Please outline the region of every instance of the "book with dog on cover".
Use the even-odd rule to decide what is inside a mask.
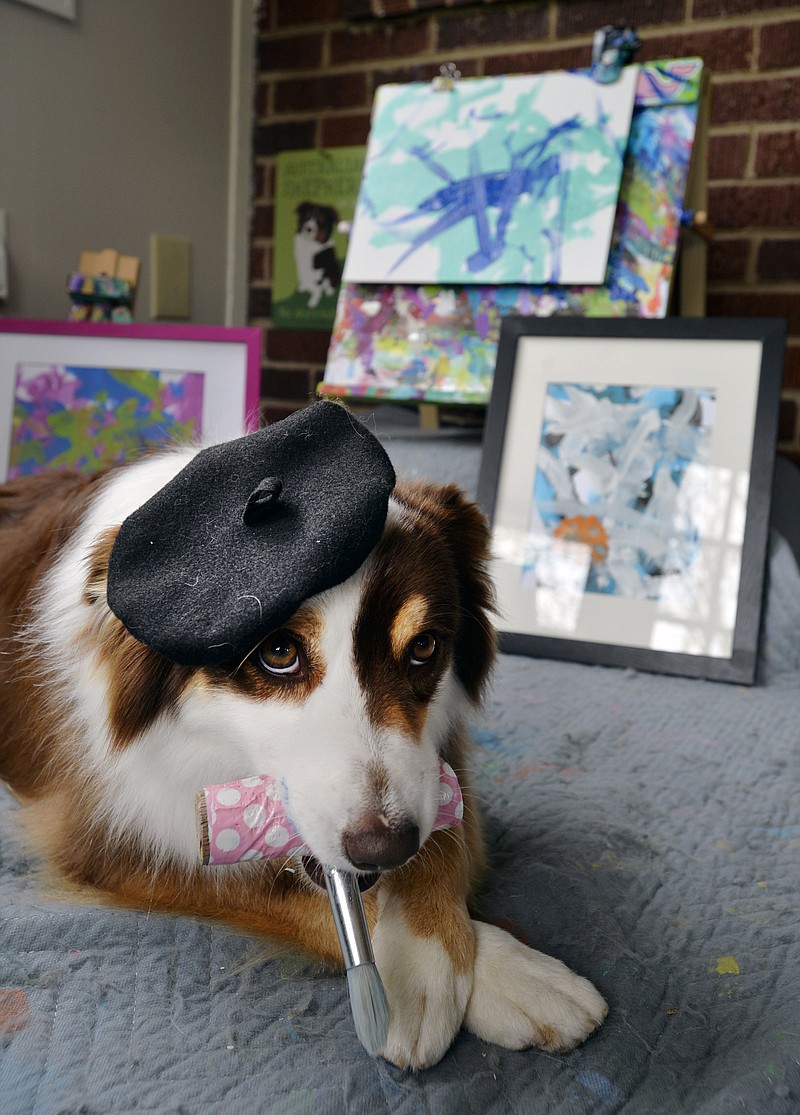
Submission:
[[[348,236],[339,230],[339,224],[352,221],[366,150],[364,146],[284,152],[276,157],[274,256],[272,316],[275,327],[320,330],[330,330],[333,324]]]

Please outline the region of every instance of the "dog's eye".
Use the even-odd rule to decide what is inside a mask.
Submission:
[[[300,673],[300,657],[297,644],[291,635],[285,631],[278,631],[267,637],[258,648],[258,660],[261,667],[271,674],[285,676]]]
[[[410,647],[410,662],[412,666],[420,666],[429,662],[433,657],[437,648],[437,639],[431,632],[425,632],[416,636],[412,641]]]

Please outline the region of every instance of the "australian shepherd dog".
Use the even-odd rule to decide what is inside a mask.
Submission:
[[[134,638],[107,605],[106,586],[110,552],[121,523],[182,469],[197,450],[171,449],[92,476],[55,473],[13,480],[0,488],[3,571],[0,583],[0,772],[24,808],[21,817],[41,856],[73,884],[127,906],[218,918],[255,935],[276,938],[336,966],[342,960],[327,898],[298,860],[248,862],[212,870],[199,865],[194,808],[197,789],[260,772],[278,772],[291,791],[295,822],[317,862],[360,871],[376,962],[387,993],[392,1018],[383,1057],[397,1065],[421,1070],[442,1058],[462,1025],[483,1039],[514,1049],[569,1050],[601,1024],[607,1008],[592,984],[493,925],[471,918],[468,902],[486,864],[477,807],[469,788],[466,725],[479,702],[494,660],[493,595],[487,569],[489,534],[483,514],[457,487],[399,482],[393,492],[381,539],[353,576],[304,601],[280,630],[267,633],[245,658],[202,666],[179,665]],[[458,772],[465,800],[464,822],[454,830],[434,832],[440,757]]]

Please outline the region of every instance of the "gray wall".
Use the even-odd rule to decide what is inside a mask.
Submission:
[[[224,322],[232,0],[78,0],[76,22],[65,21],[11,0],[0,0],[0,209],[7,210],[10,277],[9,300],[0,304],[2,316],[66,318],[69,304],[64,288],[67,274],[76,268],[81,250],[111,247],[143,259],[143,271],[135,313],[136,321],[149,321],[149,234],[186,237],[192,241],[192,322],[218,325]]]

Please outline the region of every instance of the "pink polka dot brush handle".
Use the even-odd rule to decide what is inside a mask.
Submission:
[[[283,857],[294,851],[305,847],[304,842],[285,812],[281,790],[275,779],[262,775],[205,787],[197,796],[198,833],[200,842],[201,861],[206,865],[232,864],[243,861]],[[444,761],[440,759],[439,806],[433,830],[457,827],[463,816],[463,797],[454,770]]]

